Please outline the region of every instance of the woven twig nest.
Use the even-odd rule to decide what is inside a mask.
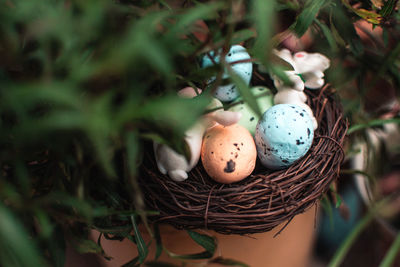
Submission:
[[[319,90],[305,90],[308,97],[308,103],[313,110],[319,126],[315,133],[312,147],[305,156],[287,169],[276,171],[267,170],[259,164],[251,175],[242,181],[231,184],[220,184],[209,178],[200,162],[189,174],[189,178],[182,182],[176,182],[158,171],[153,154],[150,152],[143,165],[142,172],[139,179],[147,208],[158,211],[159,215],[149,217],[151,221],[171,224],[179,229],[207,229],[226,234],[248,234],[266,232],[283,223],[289,223],[294,217],[314,205],[329,188],[330,184],[338,177],[341,164],[344,158],[343,144],[347,129],[347,123],[342,116],[342,111],[334,92],[328,85]]]

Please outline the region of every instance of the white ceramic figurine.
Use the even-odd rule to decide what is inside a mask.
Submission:
[[[237,112],[227,111],[220,109],[205,115],[191,128],[185,133],[185,140],[190,149],[191,155],[189,163],[183,155],[179,154],[168,146],[154,142],[153,145],[157,166],[161,173],[166,174],[175,181],[183,181],[188,178],[188,173],[193,167],[197,165],[200,155],[203,135],[207,129],[214,126],[218,123],[225,126],[228,126],[236,123],[240,120],[241,114]],[[196,96],[195,89],[188,87],[183,89],[178,93],[181,97],[192,98]],[[222,107],[222,103],[218,99],[213,99],[212,103],[208,106],[209,109],[213,109],[218,107]],[[200,88],[197,92],[201,93]]]
[[[288,77],[294,85],[289,86],[284,84],[281,80],[274,76],[274,83],[278,91],[274,98],[274,104],[296,104],[305,110],[310,116],[312,118],[314,130],[318,127],[317,122],[310,107],[306,104],[307,98],[303,91],[304,91],[305,87],[311,89],[317,89],[323,86],[324,82],[324,71],[329,67],[330,63],[329,59],[318,53],[314,53],[298,52],[292,56],[291,52],[286,49],[279,51],[274,51],[277,55],[293,66],[294,70],[285,72]]]

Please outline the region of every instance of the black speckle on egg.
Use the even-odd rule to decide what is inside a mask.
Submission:
[[[214,154],[213,150],[212,152],[211,150],[211,154]]]
[[[277,125],[274,127],[279,128]]]
[[[301,142],[298,138],[296,141],[296,145],[301,145],[305,143],[303,142]]]
[[[300,113],[300,116],[304,117],[304,113]]]
[[[228,161],[227,162],[225,169],[224,167],[224,172],[229,173],[231,173],[235,171],[235,165],[236,165],[234,161],[232,159]]]
[[[288,135],[291,135],[291,132],[288,132]]]
[[[281,161],[286,164],[289,163],[288,160],[284,159]]]
[[[236,143],[232,144],[235,146],[238,146],[238,144]]]
[[[307,133],[309,138],[311,133],[311,132],[309,128],[307,128]]]
[[[250,121],[252,121],[256,118],[252,117],[251,116]]]
[[[270,124],[269,126],[268,124],[268,128],[271,128]]]
[[[207,137],[207,139],[210,138],[210,135],[207,135],[206,139]]]

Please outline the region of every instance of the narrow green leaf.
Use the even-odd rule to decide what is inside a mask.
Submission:
[[[384,124],[391,123],[395,123],[399,124],[400,122],[400,118],[395,118],[391,119],[377,119],[369,121],[370,122],[360,124],[352,125],[349,129],[347,133],[349,135],[357,131],[358,131],[369,128],[379,126],[383,126]]]
[[[159,225],[156,223],[155,223],[153,228],[154,230],[154,237],[156,241],[156,245],[155,260],[156,260],[161,256],[163,249],[162,241],[160,231]]]
[[[148,253],[148,248],[143,239],[137,224],[135,218],[135,216],[131,216],[131,222],[133,227],[134,233],[135,242],[137,246],[139,255],[139,262],[142,264],[147,257]]]
[[[338,47],[335,40],[334,36],[329,27],[322,22],[317,19],[315,19],[314,22],[319,26],[327,41],[329,45],[332,50],[332,52],[336,52],[338,51]]]
[[[329,263],[328,267],[339,267],[353,244],[359,235],[369,224],[373,219],[381,207],[386,203],[387,203],[388,199],[385,199],[375,204],[372,208],[370,208],[369,212],[361,219],[342,243],[339,248],[334,255]]]
[[[195,242],[201,246],[208,252],[212,254],[214,254],[214,253],[216,249],[216,242],[215,238],[208,235],[202,234],[199,233],[194,231],[189,230],[187,231],[189,235]]]
[[[331,228],[333,228],[333,211],[332,206],[330,201],[326,195],[324,195],[320,202],[322,207],[324,211],[328,216]]]
[[[50,220],[48,216],[43,210],[39,209],[38,208],[35,212],[35,216],[37,220],[38,226],[40,230],[39,234],[43,239],[47,239],[51,237],[52,233],[53,233],[54,227]]]
[[[5,206],[0,201],[0,250],[5,252],[0,259],[0,263],[5,266],[47,266],[41,257],[35,243],[16,216]]]
[[[253,47],[253,55],[257,58],[266,66],[268,62],[268,58],[271,46],[271,38],[274,19],[274,14],[275,0],[253,0],[251,6],[251,18],[253,21],[256,30],[257,36],[255,43]]]
[[[149,261],[151,262],[146,262],[144,265],[144,266],[149,267],[179,267],[179,266],[164,262],[156,261]]]
[[[380,24],[382,17],[380,14],[375,13],[375,12],[360,8],[357,9],[357,8],[352,7],[348,0],[342,0],[343,5],[347,7],[347,8],[355,13],[359,16],[367,21],[376,25]]]
[[[237,75],[234,72],[230,66],[225,67],[227,68],[230,78],[234,83],[241,96],[245,103],[247,103],[252,110],[260,117],[262,116],[261,110],[260,109],[258,105],[256,97],[251,93],[250,89],[244,81]]]
[[[65,241],[63,229],[59,226],[54,228],[53,235],[48,239],[47,246],[48,248],[51,256],[53,265],[56,267],[63,267],[65,266],[66,256],[66,241]]]
[[[77,251],[78,252],[82,254],[89,253],[94,253],[98,254],[103,252],[102,248],[97,243],[92,240],[88,239],[83,239],[79,238],[74,241],[74,247]]]
[[[171,26],[168,33],[166,38],[174,38],[178,35],[182,36],[184,34],[189,33],[192,29],[191,25],[198,20],[202,19],[203,20],[214,18],[218,16],[217,11],[226,6],[221,2],[215,1],[217,2],[210,2],[206,4],[198,4],[194,7],[190,9],[185,10],[185,11],[182,15],[178,16],[176,23]]]
[[[189,235],[194,241],[205,249],[205,251],[198,253],[182,255],[179,255],[171,252],[166,249],[165,250],[168,255],[173,258],[180,259],[184,259],[182,260],[188,259],[192,260],[199,259],[208,259],[212,258],[215,252],[217,244],[215,238],[212,237],[207,235],[198,233],[190,230],[187,230],[187,231]]]
[[[291,64],[274,53],[271,53],[269,57],[269,65],[273,65],[274,67],[278,67],[282,70],[287,71],[293,71],[294,69],[294,68]]]
[[[190,260],[209,259],[213,257],[213,254],[209,253],[211,252],[206,251],[198,253],[183,255],[176,254],[171,252],[167,250],[166,249],[167,254],[171,257],[176,259],[189,260]]]
[[[235,32],[234,33],[232,37],[231,43],[230,44],[232,45],[240,43],[248,40],[251,38],[255,37],[255,31],[247,29],[243,29]]]
[[[384,258],[380,264],[379,267],[392,267],[395,260],[398,256],[400,251],[400,232],[396,237],[394,241],[389,249],[386,254]]]
[[[385,47],[388,47],[389,41],[389,33],[387,28],[383,28],[382,31],[382,37],[384,44]]]
[[[209,261],[208,263],[217,264],[227,266],[247,267],[249,267],[250,266],[246,264],[236,260],[223,258],[222,257],[218,257]]]
[[[364,49],[363,45],[359,36],[356,32],[353,23],[343,10],[343,6],[339,4],[332,7],[331,12],[331,22],[333,23],[334,27],[337,31],[338,35],[345,41],[345,43],[350,45],[351,50],[354,55],[358,56],[363,53]]]
[[[387,0],[387,2],[386,0],[382,9],[381,9],[379,13],[385,18],[387,18],[392,14],[396,7],[398,0]]]
[[[339,208],[342,203],[342,199],[340,195],[336,192],[335,191],[336,200],[337,200],[335,204],[335,208]]]
[[[305,4],[304,8],[300,14],[298,16],[295,23],[292,27],[297,36],[300,37],[304,35],[305,33],[309,28],[316,17],[319,11],[325,3],[325,0],[308,0]]]
[[[128,262],[122,265],[121,267],[133,267],[137,266],[137,264],[139,260],[139,256],[136,257]]]

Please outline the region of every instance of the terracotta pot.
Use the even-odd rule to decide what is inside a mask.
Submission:
[[[309,266],[309,262],[312,251],[312,246],[315,234],[315,209],[312,208],[303,214],[296,216],[288,226],[283,230],[281,234],[274,238],[274,236],[284,225],[280,226],[269,232],[245,236],[235,235],[226,235],[218,234],[212,231],[207,231],[207,233],[217,237],[218,243],[218,248],[214,257],[220,256],[226,258],[238,260],[243,262],[253,267],[266,267],[270,266],[289,267],[304,267]],[[164,225],[161,228],[162,241],[164,245],[168,250],[177,254],[201,253],[202,249],[187,235],[186,231],[177,230],[170,226]],[[125,240],[121,242],[117,241],[110,241],[102,238],[102,244],[106,253],[115,259],[108,261],[104,260],[105,266],[120,266],[133,258],[137,255],[137,251],[136,247],[132,242]],[[168,257],[164,252],[159,260],[166,262],[178,264],[181,261]],[[152,246],[147,260],[154,260],[155,246]],[[150,236],[143,230],[143,236],[146,242],[150,240]],[[98,236],[98,232],[93,232],[93,238],[96,240]],[[207,264],[204,266],[222,266]]]

